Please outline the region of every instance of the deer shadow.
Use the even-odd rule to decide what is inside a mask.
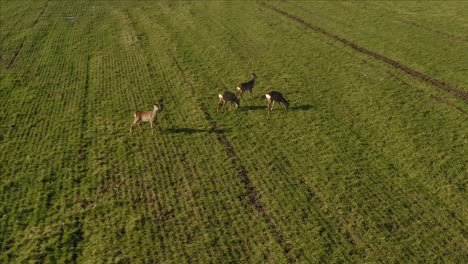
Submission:
[[[206,133],[210,133],[223,134],[227,132],[229,132],[229,130],[225,129],[221,129],[217,128],[213,129],[206,129],[188,128],[169,128],[164,130],[165,133],[184,134],[189,134]]]
[[[315,109],[315,106],[311,105],[293,105],[289,107],[289,111],[306,111],[310,110]],[[243,106],[239,108],[239,110],[244,111],[250,111],[263,110],[267,111],[267,106],[266,104],[261,106],[259,105]],[[275,104],[275,109],[282,108],[284,109],[284,106],[279,104]]]
[[[239,110],[244,111],[249,111],[262,110],[266,110],[267,106],[267,105],[262,106],[258,105],[252,105],[248,106],[241,106],[239,109]]]
[[[316,107],[312,105],[293,105],[289,107],[289,110],[294,111],[307,111],[313,109],[317,108]]]

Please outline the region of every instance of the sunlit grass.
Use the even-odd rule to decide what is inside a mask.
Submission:
[[[467,101],[362,53],[255,2],[104,2],[6,2],[2,2],[1,16],[0,129],[1,218],[0,225],[1,261],[6,262],[203,262],[403,262],[463,262],[467,256],[464,219],[466,214]],[[329,2],[286,2],[271,4],[357,44],[466,91],[468,80],[463,71],[464,40],[462,27],[450,27],[444,19],[467,21],[456,11],[467,6],[453,1],[441,9],[428,4]],[[239,110],[216,113],[218,93],[225,90],[234,91],[238,83],[248,80],[252,71],[258,75],[252,98],[244,94]],[[153,137],[148,123],[128,134],[135,110],[150,110],[153,104],[162,100],[164,105]],[[269,115],[264,94],[271,89],[282,92],[291,103],[289,112],[277,104]]]

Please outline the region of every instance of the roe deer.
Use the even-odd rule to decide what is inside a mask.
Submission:
[[[279,92],[275,91],[270,91],[264,96],[267,98],[268,102],[268,112],[271,112],[273,109],[274,103],[275,101],[283,104],[284,105],[286,110],[290,109],[289,108],[289,101],[285,99],[283,95]]]
[[[156,125],[157,117],[157,113],[161,111],[162,111],[162,105],[159,103],[154,105],[153,111],[145,111],[147,112],[140,111],[136,111],[134,114],[134,120],[130,128],[130,133],[132,133],[132,128],[137,124],[141,131],[141,127],[140,124],[143,122],[149,122],[152,130],[152,134],[154,134],[153,131],[153,125]]]
[[[220,100],[219,100],[217,108],[217,111],[218,113],[220,108],[225,106],[226,102],[230,102],[229,110],[231,110],[232,103],[236,105],[236,110],[240,105],[240,100],[234,93],[227,91],[220,93],[218,96]]]
[[[252,90],[255,84],[256,78],[258,77],[254,74],[256,73],[252,73],[252,78],[250,81],[242,83],[239,84],[237,88],[236,96],[242,96],[242,95],[245,91],[249,91],[249,96],[251,99],[252,95]]]

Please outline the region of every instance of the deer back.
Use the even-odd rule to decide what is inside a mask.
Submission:
[[[280,92],[272,91],[268,92],[267,94],[270,96],[271,100],[283,103],[288,103],[288,102]]]
[[[238,87],[239,89],[244,90],[248,90],[253,88],[255,84],[255,79],[253,79],[248,82],[240,83]]]
[[[154,107],[153,111],[138,111],[134,113],[134,115],[135,119],[140,120],[143,122],[153,122],[156,118],[157,114],[160,110],[160,107],[156,105],[154,105]]]

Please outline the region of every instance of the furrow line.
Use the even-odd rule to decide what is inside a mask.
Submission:
[[[308,22],[301,18],[284,11],[266,3],[262,2],[261,5],[280,14],[284,16],[300,23],[311,29],[316,32],[326,36],[334,39],[354,49],[355,50],[372,57],[378,60],[388,64],[424,82],[428,83],[432,85],[448,92],[464,100],[468,100],[468,92],[467,92],[460,88],[437,79],[431,77],[423,73],[409,67],[395,60],[375,52],[362,47],[345,38],[328,31],[320,27]]]
[[[24,45],[25,40],[24,38],[20,45],[16,50],[14,54],[8,63],[5,67],[6,69],[10,69],[15,61],[17,57],[22,49]]]
[[[5,69],[10,69],[12,66],[23,47],[26,39],[26,37],[24,37],[21,43],[18,48],[15,52],[13,56],[5,67],[7,68]],[[34,28],[45,11],[45,10],[48,5],[48,0],[34,22],[31,27],[32,30]],[[2,42],[3,44],[3,39]]]
[[[459,107],[444,99],[440,97],[433,95],[429,96],[435,101],[439,103],[441,103],[456,109],[465,114],[468,114],[468,112]]]
[[[292,245],[284,236],[280,231],[273,217],[269,214],[260,194],[257,189],[249,178],[247,169],[243,166],[240,158],[237,154],[229,140],[222,134],[216,133],[218,142],[219,142],[230,158],[233,166],[237,168],[238,175],[242,183],[246,189],[251,203],[253,204],[256,209],[262,216],[275,238],[278,244],[282,247],[283,251],[289,262],[293,262],[293,259],[290,253],[292,249]],[[209,113],[205,106],[199,104],[199,105],[211,127],[211,131],[215,131],[219,128],[216,123]],[[195,90],[192,84],[187,77],[184,71],[174,56],[172,58],[179,71],[182,75],[185,82],[195,95]]]
[[[457,106],[442,98],[431,94],[430,97],[430,98],[439,103],[441,103],[453,108],[465,114],[468,114],[468,112],[462,109],[461,107]],[[411,87],[411,85],[405,81],[389,71],[386,73],[393,78],[398,81],[403,85],[409,87]]]
[[[9,37],[13,30],[27,13],[31,7],[32,6],[28,6],[23,15],[21,16],[20,17],[10,28],[10,29],[2,39],[0,42],[0,46],[2,46],[5,40]]]
[[[415,26],[416,27],[421,28],[427,31],[433,32],[438,34],[443,35],[453,40],[461,41],[464,42],[468,42],[468,38],[461,36],[456,35],[431,28],[424,25],[419,24],[411,21],[403,20],[399,20],[403,23]]]
[[[412,88],[418,91],[423,92],[423,90],[416,88],[395,74],[388,70],[386,70],[385,73],[392,78],[397,81],[401,83],[402,85],[407,87]],[[468,114],[468,112],[467,112],[461,108],[451,103],[446,100],[439,97],[431,94],[430,97],[434,100],[440,103],[444,104],[448,106],[456,109],[463,113]],[[367,65],[370,67],[375,68],[379,68],[377,66],[373,65],[366,60],[361,59],[362,63]]]
[[[181,160],[182,169],[187,175],[181,179],[180,183],[174,182],[172,178],[168,178],[167,186],[172,186],[174,190],[179,189],[174,187],[180,184],[180,186],[184,191],[184,195],[187,202],[174,204],[174,207],[179,206],[185,209],[189,214],[197,219],[199,223],[203,223],[199,210],[198,211],[199,206],[189,206],[189,204],[195,204],[196,202],[194,198],[189,184],[190,178],[193,178],[193,168],[187,161],[184,153],[183,152]],[[162,243],[168,240],[167,235],[162,226],[164,222],[169,221],[173,217],[174,209],[164,210],[161,204],[157,198],[158,195],[152,191],[153,195],[150,199],[154,205],[154,209],[149,210],[155,218],[160,220],[162,222],[151,227],[157,235],[157,239]],[[167,87],[172,86],[172,80],[166,77],[164,71],[159,71],[156,67],[152,66],[155,64],[150,56],[148,57],[141,57],[137,64],[144,68],[138,72],[147,72],[141,78],[145,79],[150,83],[156,82],[154,75],[154,73],[159,73]],[[171,162],[165,153],[171,153],[170,157],[178,156],[178,149],[174,147],[173,140],[169,139],[167,143],[164,139],[160,142],[164,147],[161,157],[156,156],[155,161],[159,165],[161,169],[166,171],[165,175],[177,174],[173,171],[167,171],[168,169],[161,164],[170,164]],[[128,11],[124,13],[128,28],[137,36],[137,31],[135,28],[135,22]],[[148,38],[145,32],[138,32],[138,41]],[[172,92],[172,90],[168,90],[167,96],[171,99],[170,101],[176,100],[176,98]],[[141,42],[137,42],[135,45],[144,52],[145,48]],[[160,248],[164,255],[170,254],[170,250],[166,251],[164,247]],[[200,225],[201,232],[206,233],[206,228],[202,225]],[[164,67],[158,59],[159,69],[163,69]],[[186,233],[187,237],[180,239],[192,239],[190,235]],[[179,200],[175,197],[172,197],[173,202]],[[159,158],[163,159],[165,162],[158,162]],[[158,152],[155,147],[155,152]],[[184,254],[188,254],[186,251]]]
[[[80,128],[78,158],[82,166],[77,173],[78,177],[73,179],[73,184],[78,185],[80,184],[83,178],[90,174],[89,163],[89,146],[91,142],[86,134],[89,129],[88,121],[89,117],[88,115],[90,111],[89,107],[90,83],[90,62],[91,58],[90,43],[89,37],[92,31],[93,22],[92,19],[88,26],[87,35],[88,37],[86,49],[87,53],[86,57],[85,74],[83,97],[81,101],[81,121]],[[72,259],[75,263],[82,252],[79,246],[83,239],[83,216],[75,218],[75,225],[77,230],[75,231],[76,235],[72,242]],[[93,19],[94,15],[90,18]]]
[[[41,16],[42,16],[46,9],[48,5],[49,1],[47,0],[46,3],[36,19],[33,23],[32,26],[33,29],[34,27],[38,22]]]

